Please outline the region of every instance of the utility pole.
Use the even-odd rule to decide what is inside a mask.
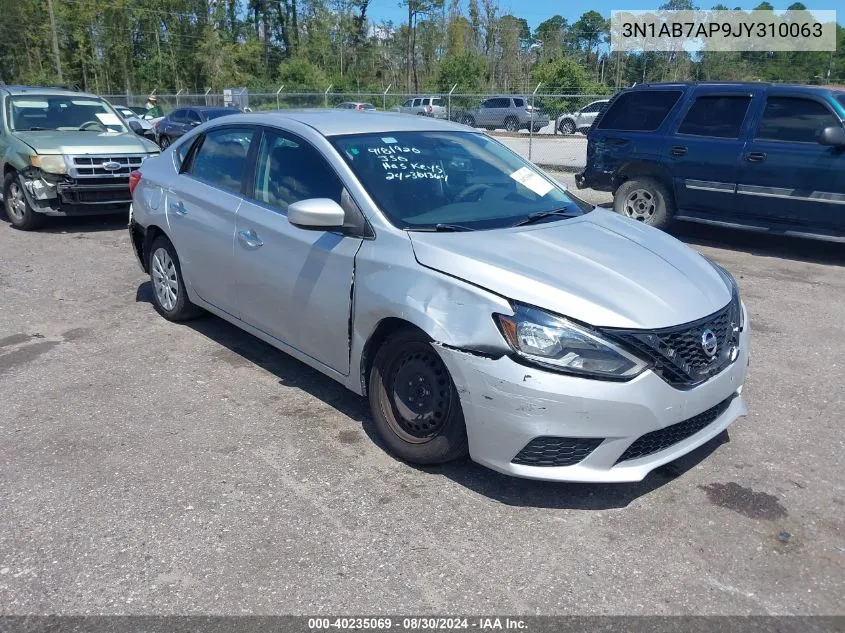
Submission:
[[[60,53],[54,13],[52,0],[47,0],[49,18],[52,34],[52,41],[57,74],[59,83],[63,83],[63,78],[61,66]]]

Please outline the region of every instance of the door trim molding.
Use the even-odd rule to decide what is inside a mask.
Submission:
[[[839,193],[774,187],[770,187],[740,184],[737,188],[737,194],[784,199],[796,201],[845,205],[845,193]]]

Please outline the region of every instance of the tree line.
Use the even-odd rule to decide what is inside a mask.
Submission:
[[[457,83],[457,92],[527,92],[542,81],[544,91],[601,94],[635,82],[693,80],[753,80],[845,84],[845,29],[838,25],[836,53],[776,52],[673,54],[661,53],[621,54],[609,52],[609,18],[591,9],[574,21],[555,14],[531,30],[525,18],[502,12],[498,0],[400,0],[408,18],[399,24],[371,19],[372,2],[397,2],[391,0],[91,0],[3,0],[0,24],[0,79],[8,84],[68,85],[103,94],[183,91],[197,93],[231,87],[273,92],[283,84],[285,91],[324,91],[330,84],[336,92],[381,92],[391,85],[393,92],[447,91]],[[691,0],[669,0],[660,9],[695,9]],[[764,1],[757,10],[773,10],[772,5]],[[804,9],[799,2],[787,8]]]

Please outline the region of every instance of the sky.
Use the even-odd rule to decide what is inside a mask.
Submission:
[[[584,12],[594,9],[609,19],[612,10],[656,10],[664,0],[591,0],[587,2],[572,2],[565,0],[531,0],[520,2],[509,0],[499,0],[501,15],[510,13],[526,19],[532,31],[540,23],[556,14],[562,15],[571,23],[576,21]],[[387,20],[393,21],[397,25],[407,20],[407,8],[400,5],[399,0],[371,0],[368,10],[368,16],[376,22]],[[845,24],[845,11],[841,0],[804,0],[804,5],[813,10],[839,10],[836,21],[840,24]],[[748,1],[726,0],[693,0],[701,8],[708,9],[720,2],[732,8],[739,7],[745,10],[749,10],[760,4],[761,0]],[[776,10],[784,10],[794,1],[780,2],[769,0]],[[464,0],[463,7],[465,14],[467,2]]]

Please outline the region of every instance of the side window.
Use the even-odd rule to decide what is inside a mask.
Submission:
[[[422,105],[425,106],[427,106],[431,104],[431,99],[429,98],[424,98],[422,101]]]
[[[519,108],[524,107],[525,103],[524,104],[524,99],[520,98],[514,98],[513,101],[514,106]]]
[[[431,104],[434,106],[443,106],[444,102],[442,98],[433,98]]]
[[[188,123],[194,122],[199,123],[201,120],[199,113],[193,110],[185,110],[185,118]]]
[[[685,116],[678,129],[678,134],[736,139],[739,138],[741,128],[751,101],[751,97],[741,96],[704,96],[697,98]]]
[[[411,107],[413,102],[413,100],[412,99],[408,99],[402,106],[403,107]]]
[[[496,99],[496,103],[497,102],[495,107],[502,108],[509,108],[510,106],[510,99],[508,98],[500,98]]]
[[[186,121],[185,117],[186,111],[183,109],[178,109],[170,114],[169,118],[172,122],[177,123],[181,123]]]
[[[417,98],[415,100],[414,98],[413,105],[415,107],[419,107],[421,103],[421,99]]]
[[[193,145],[197,144],[198,140],[196,138],[187,142],[180,142],[178,146],[174,150],[174,159],[177,169],[181,171],[182,166],[187,156]]]
[[[489,99],[484,101],[481,103],[481,108],[489,108],[493,107],[492,103],[493,99]]]
[[[624,93],[619,96],[601,119],[598,129],[628,131],[653,131],[659,128],[681,96],[681,91],[671,90],[637,90]]]
[[[236,193],[240,192],[247,160],[247,153],[255,131],[248,128],[218,128],[207,133],[194,156],[189,172],[195,177],[209,183]]]
[[[830,126],[841,125],[837,118],[822,104],[809,99],[790,97],[769,97],[758,127],[756,138],[768,140],[817,143],[821,131],[826,127]]]
[[[258,154],[255,173],[255,199],[284,213],[291,203],[313,198],[329,198],[340,204],[343,187],[338,177],[315,148],[303,140],[277,132],[267,132],[264,136]]]

